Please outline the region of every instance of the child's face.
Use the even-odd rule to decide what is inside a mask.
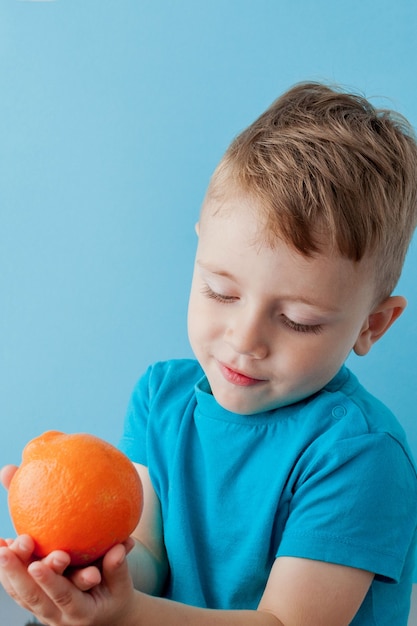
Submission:
[[[220,204],[211,199],[207,203],[199,229],[199,241],[189,306],[189,337],[194,352],[205,372],[216,400],[226,409],[241,414],[251,414],[289,404],[306,397],[319,390],[333,378],[354,346],[370,312],[373,294],[373,284],[369,272],[363,267],[339,256],[322,254],[311,258],[304,257],[282,241],[271,247],[260,243],[258,222],[249,201],[238,197],[233,197]]]

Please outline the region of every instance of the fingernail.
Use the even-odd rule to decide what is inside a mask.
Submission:
[[[42,571],[40,567],[38,562],[34,562],[29,565],[28,570],[32,577],[33,576],[35,578],[41,578],[42,576]]]
[[[126,552],[122,545],[119,549],[119,554],[117,555],[116,562],[118,566],[121,566],[125,560],[126,556]]]
[[[65,568],[69,565],[69,560],[68,558],[60,557],[57,556],[53,558],[53,562],[54,566],[60,569]]]
[[[7,564],[8,562],[8,557],[7,553],[0,550],[0,566],[3,566]]]
[[[30,546],[27,538],[22,536],[20,537],[18,537],[17,541],[19,549],[25,552],[29,552],[31,550],[31,546]]]

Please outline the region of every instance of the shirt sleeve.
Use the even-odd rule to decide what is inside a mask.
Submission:
[[[124,422],[124,427],[123,434],[118,445],[119,449],[123,452],[134,462],[147,466],[148,462],[147,457],[147,427],[149,411],[149,383],[152,367],[149,367],[145,373],[139,380],[134,389],[130,398]]]
[[[304,460],[294,492],[289,515],[277,556],[294,556],[335,563],[372,571],[378,578],[398,582],[415,533],[417,516],[417,498],[416,477],[414,467],[400,443],[386,433],[371,433],[338,441],[327,450],[319,450]]]

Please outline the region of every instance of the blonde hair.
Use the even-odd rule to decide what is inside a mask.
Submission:
[[[263,234],[272,246],[278,236],[309,257],[329,246],[356,263],[368,255],[374,263],[378,297],[381,301],[390,294],[398,281],[417,219],[417,144],[411,127],[405,118],[392,111],[374,108],[365,98],[317,83],[301,83],[283,94],[253,123],[232,142],[214,173],[208,189],[208,197],[226,195],[231,185],[252,197],[264,212],[265,227]]]

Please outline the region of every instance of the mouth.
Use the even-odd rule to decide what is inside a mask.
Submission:
[[[229,382],[233,384],[238,386],[247,387],[257,385],[265,382],[265,379],[259,379],[251,377],[243,373],[233,369],[227,366],[223,363],[219,362],[219,367],[222,374],[225,379]]]

